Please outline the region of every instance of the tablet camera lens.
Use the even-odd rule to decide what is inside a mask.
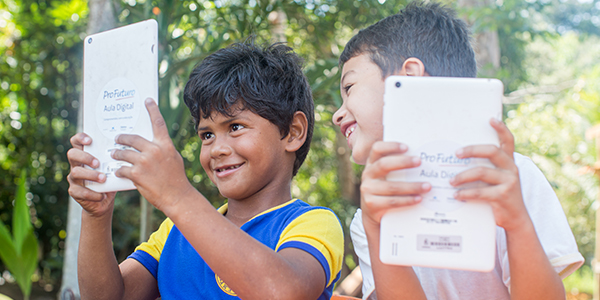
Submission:
[[[395,85],[397,88],[401,87],[401,81],[400,83],[399,81],[395,83]]]
[[[92,42],[92,38],[89,38],[88,40],[88,44],[91,44]]]

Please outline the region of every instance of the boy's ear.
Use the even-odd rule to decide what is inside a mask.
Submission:
[[[429,76],[429,74],[425,71],[425,67],[423,63],[420,59],[413,57],[408,57],[404,62],[402,68],[399,72],[399,74],[395,74],[393,75],[415,76]]]
[[[306,115],[300,111],[295,112],[291,123],[289,132],[285,139],[287,140],[287,144],[285,148],[287,152],[296,152],[304,143],[307,137],[308,123]]]

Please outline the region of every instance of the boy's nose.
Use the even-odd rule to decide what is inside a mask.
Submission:
[[[342,105],[333,115],[332,118],[333,123],[337,126],[340,126],[342,121],[344,118],[346,114],[346,111]]]
[[[216,140],[214,141],[210,151],[210,155],[213,157],[217,157],[221,156],[230,155],[232,152],[231,146],[227,143],[221,140]]]

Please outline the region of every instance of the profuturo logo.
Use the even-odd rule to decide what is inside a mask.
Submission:
[[[112,139],[119,134],[132,132],[138,120],[140,114],[141,108],[139,92],[133,83],[126,78],[115,78],[108,82],[101,90],[98,97],[96,109],[96,118],[97,124],[100,130],[107,138]]]
[[[224,292],[229,295],[233,296],[237,296],[237,294],[230,288],[227,285],[217,274],[215,274],[215,278],[218,285],[221,289]]]
[[[458,174],[468,169],[479,166],[493,167],[487,159],[475,158],[466,158],[460,159],[455,156],[455,152],[462,146],[454,141],[438,140],[426,144],[421,146],[417,150],[421,159],[421,165],[415,168],[409,169],[406,173],[408,177],[417,182],[428,182],[432,185],[432,189],[427,193],[423,194],[423,198],[422,205],[436,212],[450,212],[462,207],[465,203],[454,198],[454,193],[460,188],[470,188],[485,185],[481,182],[474,182],[455,187],[450,184],[449,180]]]

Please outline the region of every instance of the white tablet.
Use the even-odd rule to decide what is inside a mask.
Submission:
[[[114,172],[127,162],[113,160],[109,155],[114,148],[124,148],[113,141],[118,134],[137,134],[149,140],[153,139],[152,127],[149,116],[144,104],[145,99],[149,97],[158,102],[158,60],[157,23],[154,19],[141,22],[88,36],[84,40],[83,89],[83,131],[92,138],[92,144],[83,148],[100,161],[100,166],[97,170],[106,174],[107,178],[106,183],[86,182],[86,186],[94,191],[103,192],[136,189],[130,180],[115,177]]]
[[[461,160],[455,156],[456,150],[467,145],[488,144],[499,145],[498,135],[489,123],[491,118],[501,119],[503,86],[498,79],[391,76],[386,79],[383,112],[384,140],[401,142],[409,146],[408,155],[421,157],[421,167],[392,172],[388,176],[389,180],[432,183],[432,191],[422,195],[423,199],[419,204],[391,210],[384,215],[381,221],[380,260],[388,264],[482,271],[490,271],[494,268],[496,226],[490,204],[480,201],[460,201],[452,198],[456,189],[449,184],[449,179],[464,170],[481,165],[495,167],[486,159],[469,158]]]

